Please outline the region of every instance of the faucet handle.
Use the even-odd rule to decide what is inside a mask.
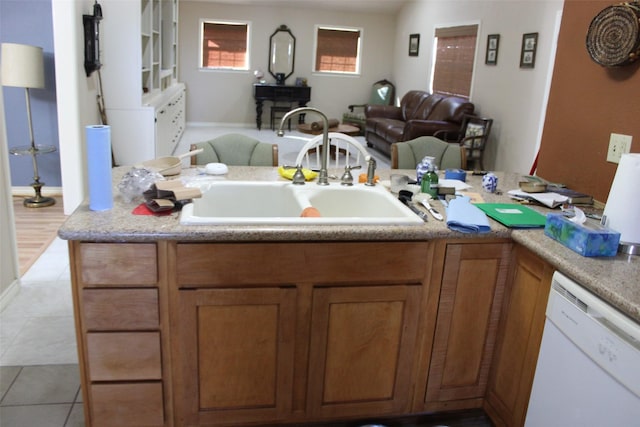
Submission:
[[[360,169],[361,167],[360,165],[354,166],[345,165],[345,170],[341,178],[341,185],[351,186],[353,183],[354,179],[351,173],[351,170],[356,169]]]
[[[304,185],[306,181],[306,177],[302,171],[302,165],[297,165],[296,167],[296,171],[293,176],[292,179],[292,183],[296,185]]]

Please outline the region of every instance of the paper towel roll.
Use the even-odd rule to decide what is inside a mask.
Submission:
[[[636,153],[622,155],[613,181],[604,211],[606,218],[606,226],[621,233],[620,242],[640,244],[640,154]]]
[[[89,193],[89,209],[96,211],[103,211],[113,208],[112,181],[112,169],[110,131],[110,126],[105,126],[95,125],[86,127],[87,157]]]

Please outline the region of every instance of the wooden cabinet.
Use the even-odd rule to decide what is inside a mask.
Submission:
[[[179,326],[172,339],[180,350],[174,351],[178,382],[183,385],[176,395],[178,406],[176,410],[179,425],[227,425],[247,422],[276,423],[284,421],[309,421],[336,418],[398,414],[408,411],[412,391],[415,344],[422,290],[427,270],[425,263],[414,261],[427,259],[429,243],[388,242],[384,243],[330,243],[176,244],[176,287],[173,291],[179,304],[171,321]]]
[[[184,382],[180,393],[182,406],[178,411],[178,425],[194,425],[227,424],[284,419],[290,410],[292,397],[293,351],[296,320],[295,315],[296,292],[294,288],[262,288],[258,289],[211,289],[185,290],[180,292],[180,310],[183,314],[180,325],[179,346],[184,355],[181,365]]]
[[[168,366],[162,362],[168,355],[168,351],[163,349],[162,336],[167,335],[166,315],[161,315],[160,298],[164,275],[159,270],[159,247],[152,243],[126,244],[92,243],[70,242],[74,305],[86,426],[170,426],[171,418],[170,391],[170,380],[167,374]]]
[[[164,115],[160,112],[168,110],[168,105],[186,97],[184,84],[178,83],[177,44],[178,0],[138,0],[132,1],[102,0],[102,9],[105,17],[101,24],[101,45],[104,65],[100,71],[108,124],[111,126],[111,140],[115,162],[119,165],[130,165],[161,156],[171,155],[184,129],[184,122],[175,121],[180,115],[173,112]],[[184,108],[182,108],[182,119],[184,119]],[[160,118],[160,126],[155,122]]]
[[[445,410],[482,407],[482,401],[485,393],[508,272],[511,243],[451,243],[439,242],[439,251],[444,253],[444,264],[442,270],[435,273],[442,276],[435,332],[428,375],[424,409],[429,410]]]
[[[412,389],[412,364],[414,352],[421,291],[420,285],[390,285],[377,287],[316,288],[313,293],[312,322],[309,365],[309,411],[313,418],[332,418],[348,416],[369,416],[377,414],[394,413],[399,414],[407,411]]]
[[[505,307],[503,311],[497,345],[492,367],[484,408],[497,426],[507,426],[511,427],[522,426],[524,423],[544,325],[546,308],[553,272],[552,266],[522,246],[516,247],[512,264],[510,283],[507,289]]]
[[[201,243],[195,242],[119,243],[70,242],[74,305],[86,426],[126,426],[239,425],[326,422],[330,420],[366,418],[483,407],[497,425],[514,426],[523,424],[544,322],[544,314],[552,273],[551,267],[530,252],[503,239],[463,240],[428,242],[298,242]]]

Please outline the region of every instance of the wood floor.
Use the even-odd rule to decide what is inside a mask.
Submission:
[[[28,208],[23,205],[24,197],[14,196],[13,201],[20,273],[22,277],[29,268],[38,258],[50,244],[56,236],[57,231],[66,218],[63,211],[62,196],[55,196],[56,202],[53,206],[41,208]]]

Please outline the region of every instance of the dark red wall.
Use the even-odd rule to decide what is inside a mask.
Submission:
[[[563,13],[551,90],[541,145],[537,175],[551,181],[564,183],[577,190],[591,193],[599,201],[606,202],[611,184],[615,175],[617,164],[606,162],[610,133],[618,133],[634,136],[630,152],[640,152],[640,62],[617,68],[604,68],[591,59],[586,49],[586,35],[591,20],[604,8],[618,3],[608,0],[566,0]]]

